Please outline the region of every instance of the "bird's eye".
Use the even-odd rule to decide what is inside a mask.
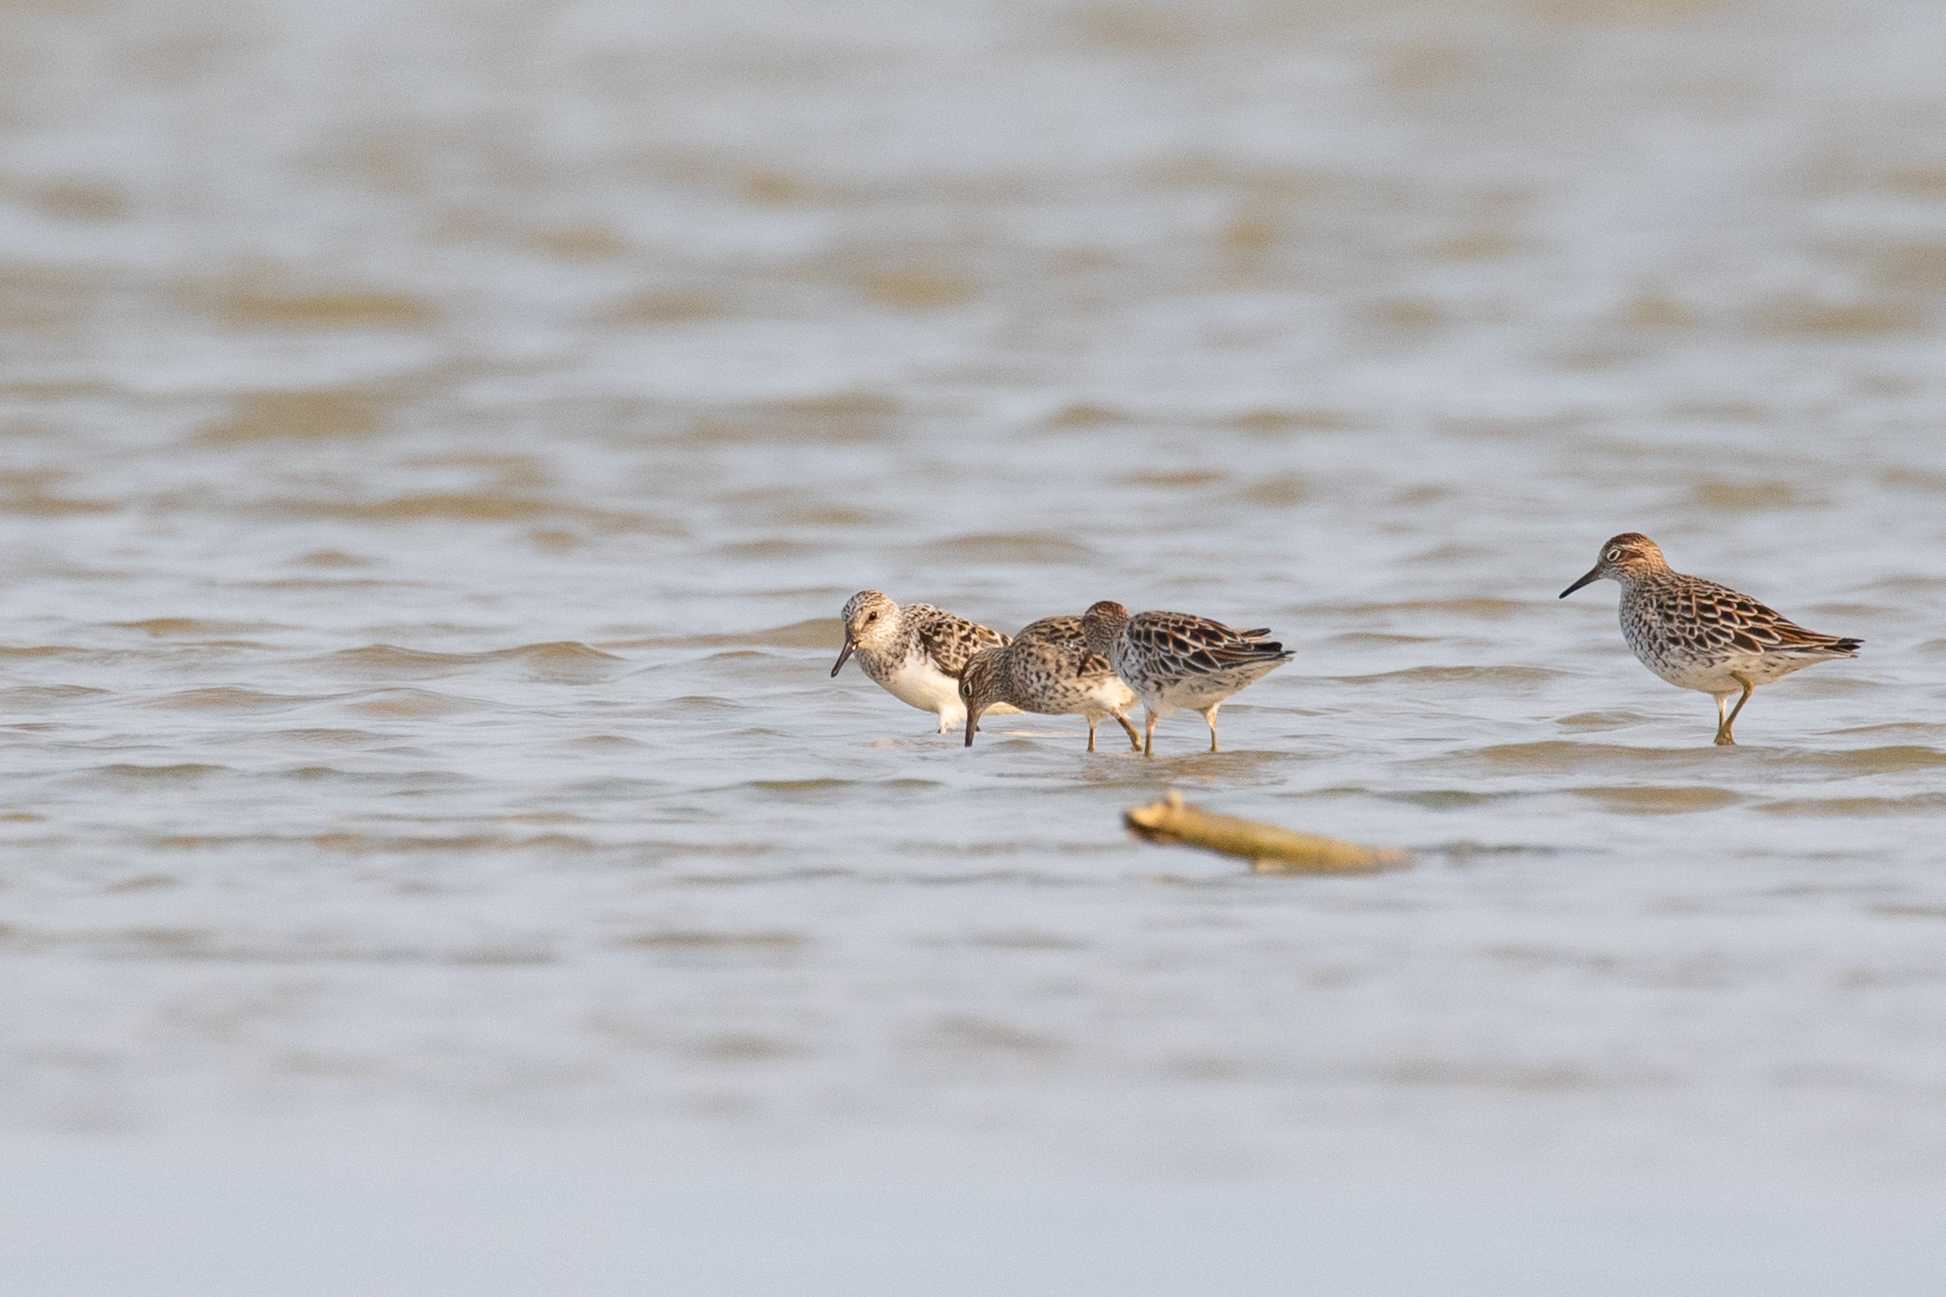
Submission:
[[[867,623],[873,622],[877,620],[879,614],[876,612],[872,612],[866,619]]]
[[[1611,562],[1619,562],[1623,557],[1623,550],[1616,548],[1608,551],[1606,557],[1606,561]]]

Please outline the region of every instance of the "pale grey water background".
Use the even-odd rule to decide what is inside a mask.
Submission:
[[[1946,1177],[1946,695],[1945,10],[1935,4],[1514,0],[1496,4],[87,4],[0,5],[0,454],[5,764],[0,875],[0,1238],[31,1292],[247,1292],[1936,1292]],[[868,585],[1008,628],[1105,597],[1274,627],[1300,656],[1226,709],[1220,758],[1185,714],[1158,731],[1162,761],[1083,755],[1078,720],[1005,718],[970,753],[851,670],[829,681],[842,599]],[[1708,699],[1665,687],[1626,655],[1607,585],[1553,599],[1621,529],[1653,534],[1673,558],[1868,649],[1760,692],[1721,752]],[[1352,880],[1251,879],[1223,859],[1131,845],[1117,816],[1172,783],[1213,808],[1421,851],[1415,872]]]

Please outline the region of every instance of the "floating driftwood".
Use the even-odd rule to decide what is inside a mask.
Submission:
[[[1265,873],[1363,873],[1406,867],[1413,863],[1408,853],[1290,831],[1277,826],[1235,817],[1211,814],[1183,801],[1181,794],[1172,790],[1163,801],[1126,811],[1125,822],[1132,831],[1148,841],[1192,846],[1248,859],[1254,871]]]

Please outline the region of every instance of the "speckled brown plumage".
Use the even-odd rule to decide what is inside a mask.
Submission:
[[[1717,702],[1719,722],[1715,743],[1733,745],[1733,724],[1754,689],[1817,662],[1856,656],[1862,640],[1813,632],[1795,624],[1761,602],[1718,583],[1673,571],[1655,542],[1638,533],[1622,533],[1605,542],[1596,566],[1561,594],[1561,598],[1598,579],[1613,579],[1623,586],[1618,615],[1625,640],[1643,664],[1670,684],[1711,694]],[[1739,695],[1735,710],[1725,711],[1730,696]]]
[[[1216,719],[1221,703],[1268,672],[1293,658],[1280,643],[1268,640],[1269,629],[1238,630],[1208,618],[1182,613],[1152,611],[1131,615],[1122,604],[1104,600],[1093,605],[1083,618],[1085,640],[1090,648],[1108,659],[1121,679],[1133,689],[1146,708],[1144,752],[1153,756],[1153,732],[1158,719],[1181,707],[1200,711],[1211,729],[1211,752],[1219,751]]]
[[[1062,616],[1039,620],[1022,629],[1010,645],[975,651],[961,675],[958,688],[966,713],[965,743],[971,746],[980,715],[1001,702],[1029,713],[1083,715],[1089,726],[1088,752],[1095,751],[1097,723],[1104,717],[1113,716],[1122,726],[1137,750],[1141,740],[1125,714],[1137,697],[1117,675],[1107,659],[1089,649],[1083,637],[1082,617]]]

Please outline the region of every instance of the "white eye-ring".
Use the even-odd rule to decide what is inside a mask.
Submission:
[[[1606,556],[1606,561],[1611,562],[1620,562],[1623,556],[1623,550],[1616,548],[1608,551]]]

